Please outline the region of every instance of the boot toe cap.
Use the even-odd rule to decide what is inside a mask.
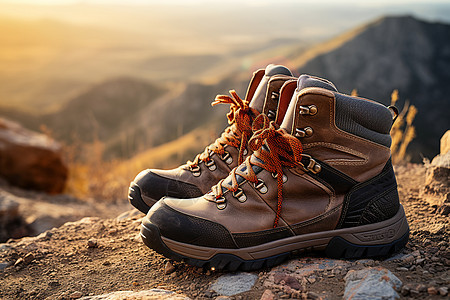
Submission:
[[[157,226],[160,232],[161,236],[178,242],[200,246],[216,248],[237,248],[230,233],[223,225],[204,219],[183,213],[171,207],[162,199],[152,207],[143,221]],[[185,202],[190,200],[181,200]]]
[[[157,174],[158,170],[148,169],[139,173],[136,177],[133,182],[138,186],[143,196],[158,200],[165,196],[168,196],[180,198],[186,199],[184,198],[198,197],[202,195],[201,190],[195,185],[178,180],[177,179],[164,176]]]

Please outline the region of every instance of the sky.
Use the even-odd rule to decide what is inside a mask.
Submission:
[[[223,2],[223,0],[0,0],[0,3],[19,3],[30,4],[53,5],[73,4],[77,3],[96,4],[109,4],[132,5],[138,5],[155,4],[159,3],[164,4],[197,4],[206,3]],[[377,6],[380,5],[393,4],[392,0],[330,0],[264,0],[228,0],[227,2],[245,3],[251,5],[264,5],[264,4],[288,2],[295,3],[312,3],[319,4],[317,3],[330,4],[344,3],[348,4],[352,3],[360,5],[373,5]],[[448,0],[396,0],[395,5],[418,3],[448,3]]]

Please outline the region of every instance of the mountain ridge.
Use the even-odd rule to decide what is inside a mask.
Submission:
[[[376,100],[386,105],[390,104],[390,95],[394,89],[398,89],[400,98],[397,105],[401,108],[406,100],[418,108],[419,113],[414,121],[418,137],[410,144],[409,152],[413,152],[412,159],[416,161],[421,161],[421,155],[432,157],[439,151],[439,139],[450,126],[450,121],[447,115],[450,108],[449,93],[450,71],[450,24],[439,22],[434,23],[420,20],[410,16],[390,16],[382,18],[362,27],[364,30],[356,31],[354,35],[343,41],[339,47],[329,49],[309,60],[294,66],[298,72],[310,74],[326,78],[334,83],[341,92],[349,93],[355,88],[360,96]]]

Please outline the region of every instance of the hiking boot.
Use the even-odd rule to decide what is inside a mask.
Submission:
[[[389,108],[373,101],[341,94],[330,82],[303,74],[298,80],[297,88],[283,88],[280,100],[292,98],[280,129],[261,114],[254,122],[254,134],[249,141],[249,148],[255,151],[241,165],[234,169],[205,195],[197,198],[180,200],[175,198],[166,197],[153,206],[142,222],[141,237],[147,246],[171,259],[180,260],[199,267],[234,270],[238,269],[251,270],[276,265],[293,254],[314,250],[324,251],[325,255],[335,258],[356,258],[388,255],[402,248],[408,240],[409,229],[403,208],[399,202],[396,181],[390,158],[390,129],[393,123],[393,115]],[[283,95],[283,91],[291,91],[290,95]]]
[[[215,142],[205,148],[204,152],[197,155],[193,161],[189,161],[184,165],[172,170],[147,169],[138,174],[129,187],[129,200],[131,204],[142,212],[147,213],[151,206],[162,197],[167,196],[182,198],[198,197],[204,194],[221,179],[226,177],[231,170],[242,162],[251,152],[247,146],[248,140],[252,134],[251,126],[255,117],[263,111],[268,115],[270,119],[275,120],[277,113],[277,108],[280,89],[286,81],[296,81],[290,71],[284,66],[271,65],[254,73],[249,85],[246,98],[242,100],[234,91],[230,91],[231,96],[217,96],[212,105],[223,103],[230,104],[230,111],[227,115],[229,125]],[[251,99],[251,101],[244,100]]]

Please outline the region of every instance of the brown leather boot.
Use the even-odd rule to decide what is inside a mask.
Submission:
[[[272,121],[276,118],[280,89],[286,81],[297,81],[285,66],[270,65],[263,69],[259,70],[254,73],[249,85],[246,97],[243,101],[234,91],[230,91],[231,96],[217,96],[212,105],[221,103],[230,104],[230,111],[227,116],[230,125],[215,142],[205,148],[204,152],[197,155],[193,161],[172,170],[147,169],[138,174],[129,187],[129,200],[131,204],[142,212],[147,213],[151,206],[162,197],[167,196],[182,198],[198,197],[204,194],[221,179],[225,178],[232,169],[241,163],[251,153],[247,146],[248,140],[252,134],[251,126],[255,117],[264,111]]]
[[[280,105],[292,97],[281,128],[261,115],[254,123],[255,132],[248,145],[255,151],[244,163],[234,169],[207,194],[201,197],[181,200],[169,197],[164,198],[154,205],[142,222],[141,235],[146,245],[167,257],[201,267],[235,270],[239,268],[249,270],[275,265],[291,255],[306,250],[322,250],[330,257],[356,258],[388,255],[402,248],[408,240],[409,229],[403,208],[399,202],[396,181],[390,158],[390,129],[394,119],[390,109],[373,101],[339,93],[330,82],[303,74],[299,79],[297,89],[293,92],[295,83],[287,82],[282,89]]]

